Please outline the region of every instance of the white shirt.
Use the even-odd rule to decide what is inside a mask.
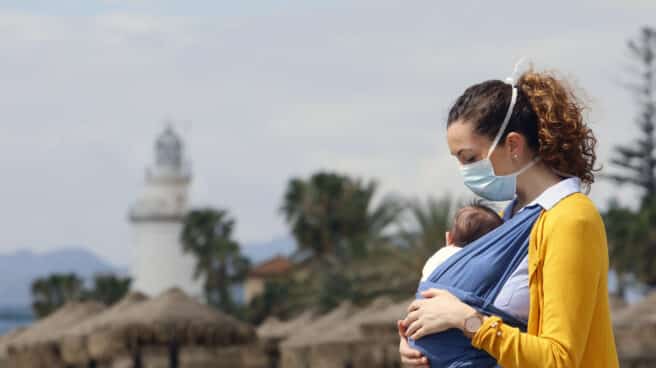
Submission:
[[[443,263],[446,259],[455,254],[463,248],[451,245],[447,245],[442,247],[427,260],[423,268],[422,273],[421,281],[425,281],[438,266]]]
[[[527,321],[529,312],[529,300],[528,257],[527,255],[519,265],[503,286],[494,302],[494,306],[522,320]],[[574,193],[580,192],[581,185],[580,178],[573,177],[562,180],[548,188],[534,200],[526,206],[519,210],[520,211],[533,204],[537,204],[545,210],[551,209],[562,199]]]

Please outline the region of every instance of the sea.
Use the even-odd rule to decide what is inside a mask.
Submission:
[[[26,326],[30,324],[34,321],[34,316],[32,312],[31,308],[27,307],[9,306],[0,306],[0,336],[5,334],[10,331],[14,329],[22,326]]]

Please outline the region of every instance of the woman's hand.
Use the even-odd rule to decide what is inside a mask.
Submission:
[[[400,339],[399,347],[399,351],[401,358],[401,362],[404,367],[415,368],[429,368],[429,364],[427,358],[422,356],[421,352],[417,350],[410,347],[408,343],[407,338],[405,334],[405,328],[402,324],[402,321],[397,321],[397,326]]]
[[[456,296],[445,290],[435,289],[430,289],[422,292],[423,300],[415,300],[408,308],[408,316],[402,321],[402,325],[407,329],[405,335],[410,337],[416,340],[424,336],[444,331],[453,328],[463,329],[464,321],[467,317],[472,315],[476,312],[473,308],[459,300]]]

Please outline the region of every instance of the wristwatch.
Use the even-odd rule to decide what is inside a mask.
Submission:
[[[463,331],[468,337],[472,337],[478,330],[482,325],[484,321],[484,316],[476,311],[474,314],[466,318],[465,318],[463,326]]]

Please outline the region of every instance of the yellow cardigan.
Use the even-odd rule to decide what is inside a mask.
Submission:
[[[605,227],[596,207],[585,194],[576,193],[566,197],[549,210],[542,213],[536,222],[530,234],[528,259],[529,267],[530,305],[527,333],[523,333],[517,328],[504,324],[500,317],[489,317],[473,337],[472,345],[491,354],[503,368],[561,367],[574,368],[600,368],[619,367],[610,316],[607,279],[608,269],[608,257]]]

